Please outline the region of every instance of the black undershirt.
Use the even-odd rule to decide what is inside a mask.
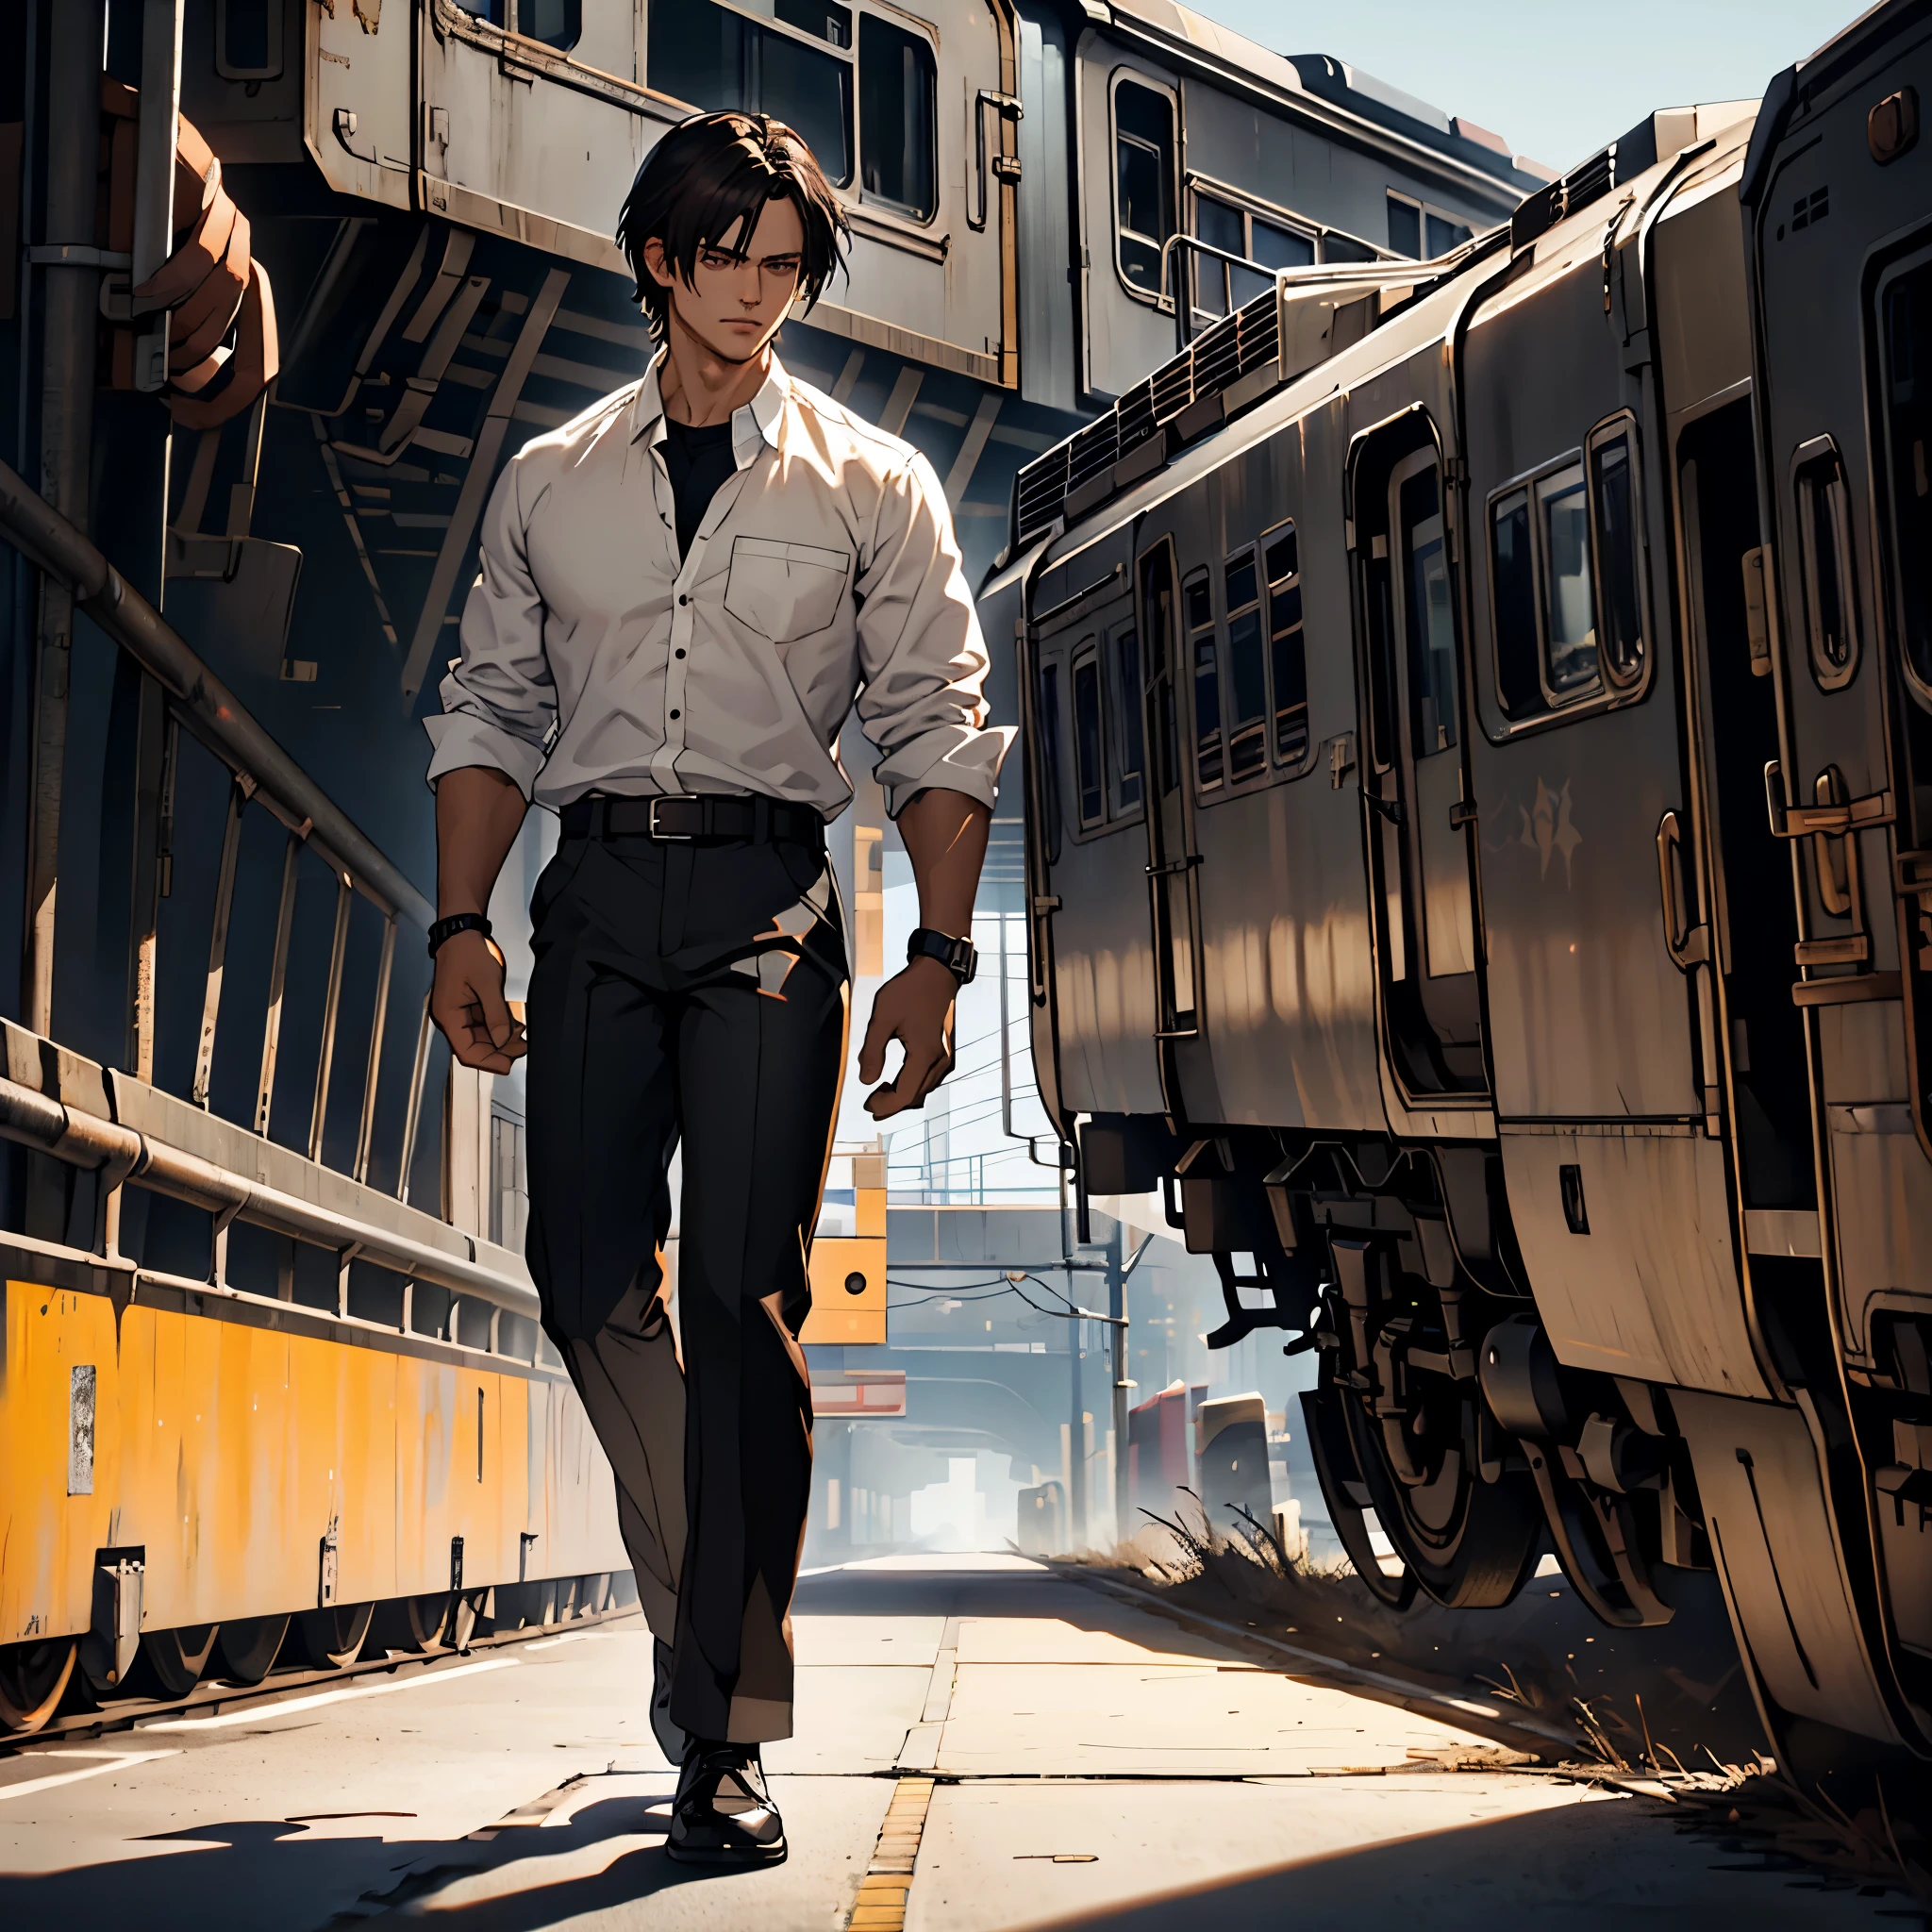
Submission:
[[[667,473],[675,496],[676,535],[680,560],[688,555],[698,527],[718,489],[736,469],[731,420],[707,427],[681,425],[667,416],[664,452]]]

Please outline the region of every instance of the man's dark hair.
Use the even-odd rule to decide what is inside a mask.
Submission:
[[[641,164],[620,212],[615,238],[627,258],[653,338],[662,339],[668,325],[670,291],[649,274],[642,249],[653,236],[662,242],[668,266],[690,286],[701,249],[710,248],[745,259],[760,213],[768,201],[786,199],[793,203],[803,225],[799,291],[809,307],[844,264],[841,240],[850,237],[847,220],[808,145],[790,125],[767,116],[727,111],[695,115],[677,125],[659,142]]]

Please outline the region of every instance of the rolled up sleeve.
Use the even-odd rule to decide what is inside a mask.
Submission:
[[[871,553],[857,582],[857,636],[863,686],[856,705],[860,724],[882,758],[874,770],[892,817],[922,789],[954,790],[992,808],[996,800],[998,774],[1012,731],[988,725],[984,689],[989,660],[942,493],[928,461],[917,456],[889,478],[881,498]]]
[[[557,716],[557,695],[543,642],[544,606],[530,571],[525,545],[525,465],[513,459],[495,485],[482,525],[479,573],[466,602],[459,630],[460,652],[439,687],[442,712],[424,720],[433,749],[427,774],[431,786],[445,772],[474,765],[496,769],[515,782],[527,800],[546,760],[548,738]]]

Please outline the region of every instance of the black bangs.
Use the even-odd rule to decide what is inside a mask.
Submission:
[[[656,237],[678,278],[690,285],[702,248],[719,249],[743,259],[763,207],[780,198],[793,203],[803,226],[799,291],[809,307],[844,264],[841,243],[850,235],[845,217],[810,148],[792,128],[765,115],[722,112],[693,116],[672,130],[643,160],[621,210],[615,237],[632,269],[636,292],[655,338],[662,339],[667,325],[670,291],[649,275],[643,257],[644,242]]]

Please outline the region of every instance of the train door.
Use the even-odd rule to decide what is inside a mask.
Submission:
[[[1157,998],[1156,1030],[1164,1109],[1174,1122],[1214,1118],[1205,1043],[1197,869],[1200,864],[1186,743],[1190,707],[1182,688],[1184,639],[1202,626],[1184,623],[1183,604],[1208,594],[1205,577],[1181,585],[1173,539],[1165,536],[1141,554],[1136,562],[1136,607],[1145,662],[1144,729],[1152,779],[1147,805],[1147,872]],[[1206,617],[1211,636],[1211,607]]]
[[[1468,831],[1474,818],[1464,797],[1458,621],[1440,458],[1425,418],[1419,413],[1358,447],[1353,476],[1369,707],[1364,791],[1371,811],[1383,1000],[1391,1055],[1405,1088],[1415,1095],[1479,1094],[1485,1088]]]
[[[1751,400],[1744,394],[1682,425],[1674,446],[1688,637],[1694,690],[1693,741],[1702,785],[1708,932],[1692,935],[1715,971],[1720,1008],[1713,1029],[1722,1047],[1722,1082],[1749,1271],[1765,1295],[1774,1292],[1783,1265],[1816,1251],[1816,1204],[1808,1074],[1802,1017],[1791,992],[1798,932],[1792,905],[1790,858],[1766,812],[1766,769],[1778,745],[1775,692],[1760,670],[1760,529],[1755,483],[1756,451]]]

